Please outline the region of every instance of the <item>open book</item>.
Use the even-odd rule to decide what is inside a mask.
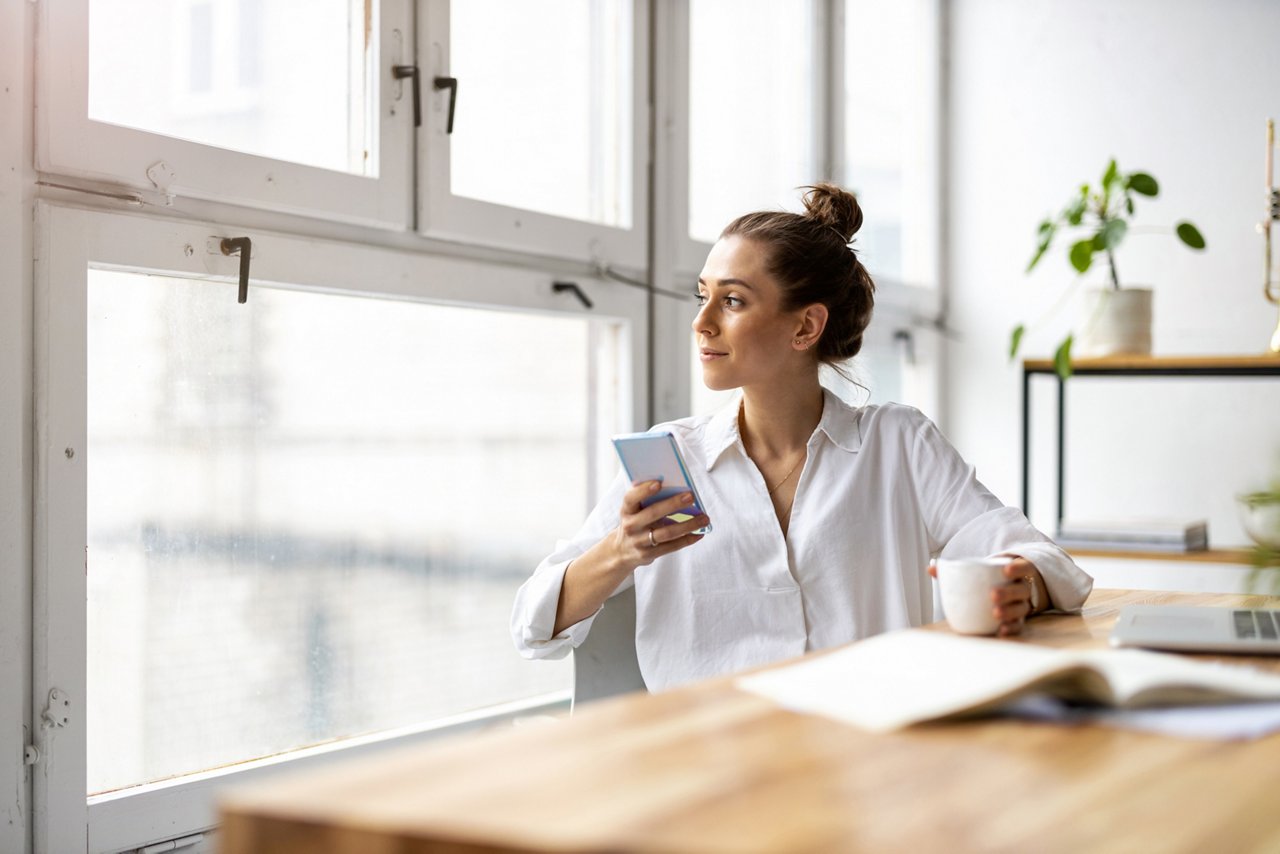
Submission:
[[[1197,661],[1176,655],[1133,650],[1061,650],[996,639],[964,637],[916,628],[876,636],[832,653],[737,679],[739,688],[765,697],[788,709],[824,715],[874,731],[886,731],[922,722],[984,713],[1030,693],[1047,693],[1068,700],[1131,708],[1167,705],[1280,699],[1280,676],[1243,666]]]

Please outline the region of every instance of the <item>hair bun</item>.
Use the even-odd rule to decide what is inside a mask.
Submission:
[[[825,182],[804,187],[803,203],[805,208],[805,216],[834,228],[847,243],[851,241],[862,225],[863,215],[855,196],[837,185]]]

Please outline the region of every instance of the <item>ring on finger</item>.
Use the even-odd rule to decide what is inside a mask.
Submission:
[[[649,529],[648,533],[649,539],[650,548],[656,548],[658,544],[655,539],[653,529]]]

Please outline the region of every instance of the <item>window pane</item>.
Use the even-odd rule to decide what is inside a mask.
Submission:
[[[923,233],[935,231],[936,194],[930,186],[933,121],[929,113],[933,109],[928,78],[937,61],[929,55],[934,43],[927,36],[934,24],[933,0],[902,0],[890,4],[877,0],[848,0],[846,7],[845,60],[845,182],[856,192],[867,215],[856,244],[869,271],[892,279],[930,286],[935,279],[928,267],[929,253],[922,244]]]
[[[543,0],[537,3],[514,3],[509,0],[468,0],[450,5],[450,64],[459,82],[459,98],[451,147],[451,193],[516,208],[624,228],[632,226],[632,4],[627,0]]]
[[[377,32],[374,0],[318,0],[302,9],[288,0],[90,0],[88,115],[92,119],[265,157],[362,175],[375,176],[376,61],[372,34]]]
[[[104,791],[569,688],[571,662],[528,663],[513,650],[507,627],[515,591],[560,532],[575,530],[591,500],[589,450],[621,427],[594,390],[617,387],[621,327],[587,320],[258,288],[242,306],[227,285],[93,270],[89,279],[88,384],[89,792]]]
[[[690,0],[689,235],[696,240],[713,242],[732,218],[749,211],[782,208],[800,210],[798,188],[820,177],[814,159],[812,8],[811,0]]]

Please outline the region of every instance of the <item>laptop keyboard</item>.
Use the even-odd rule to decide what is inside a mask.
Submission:
[[[1270,609],[1256,609],[1252,610],[1233,610],[1233,620],[1236,637],[1244,639],[1252,639],[1275,640],[1280,639],[1280,610]]]

